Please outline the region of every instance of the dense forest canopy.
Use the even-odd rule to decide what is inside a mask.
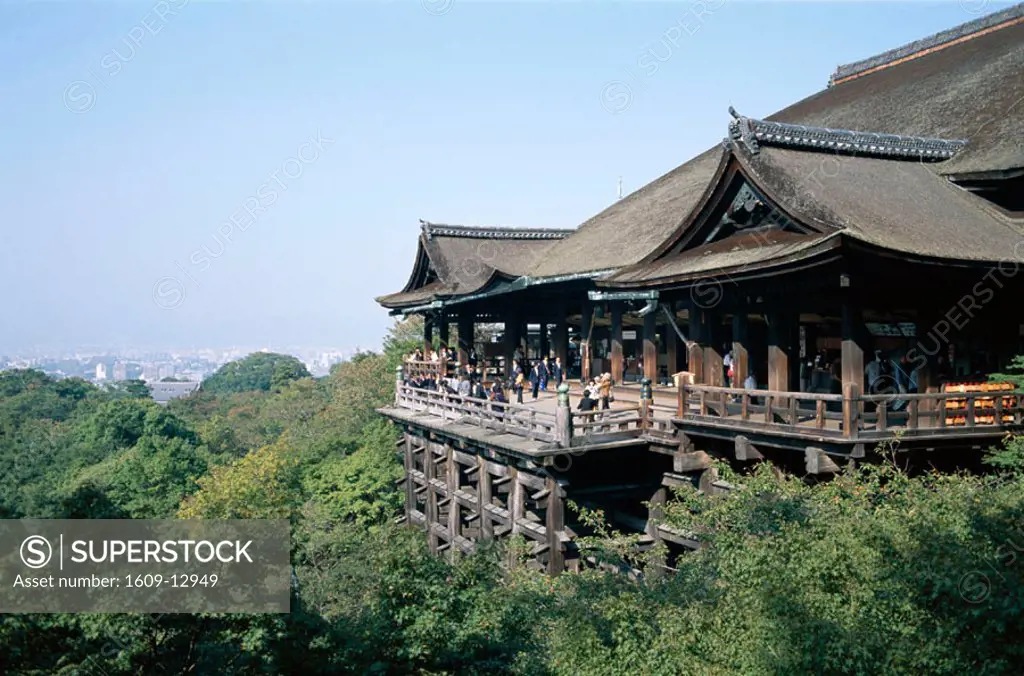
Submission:
[[[259,352],[226,364],[203,382],[202,389],[214,394],[226,394],[253,391],[265,391],[276,390],[286,386],[291,382],[304,378],[309,378],[310,374],[303,363],[294,356],[267,352]]]
[[[198,392],[162,407],[125,389],[98,389],[82,380],[56,380],[28,370],[0,372],[0,509],[7,518],[258,518],[285,517],[293,523],[293,562],[299,583],[289,615],[4,615],[0,620],[0,673],[204,674],[297,673],[409,674],[1018,674],[1024,659],[1024,519],[1021,443],[1011,439],[990,455],[994,470],[984,476],[927,474],[909,477],[900,470],[898,447],[889,461],[848,471],[830,482],[812,485],[763,465],[747,476],[728,476],[741,490],[711,499],[682,489],[665,510],[669,525],[696,534],[710,546],[679,559],[677,571],[636,580],[597,570],[550,579],[517,564],[517,545],[489,546],[453,562],[429,556],[423,535],[394,523],[402,505],[394,429],[373,411],[393,396],[394,367],[419,334],[398,324],[381,354],[364,354],[317,380],[282,355],[255,355],[224,368]],[[629,555],[628,536],[608,532],[587,546],[612,562]]]

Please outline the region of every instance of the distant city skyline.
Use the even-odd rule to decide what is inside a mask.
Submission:
[[[837,64],[859,60],[1009,5],[988,0],[894,3],[781,3],[708,0],[673,3],[493,3],[456,0],[392,3],[225,3],[145,0],[139,3],[5,3],[0,6],[0,97],[0,143],[8,159],[0,169],[0,201],[3,205],[0,287],[5,290],[0,355],[64,351],[73,348],[173,350],[245,344],[287,352],[290,346],[339,344],[376,350],[393,320],[372,299],[403,288],[414,256],[420,220],[466,224],[574,228],[618,199],[642,186],[720,141],[727,131],[728,107],[758,118],[823,89]]]
[[[50,353],[0,353],[0,371],[21,368],[37,369],[57,378],[78,377],[100,384],[140,379],[150,384],[169,378],[197,382],[203,380],[225,364],[266,349],[229,348],[225,349],[201,348],[196,350],[147,351],[143,350],[124,351],[104,350],[59,351]],[[327,375],[333,365],[350,359],[357,351],[353,348],[328,347],[313,349],[283,349],[278,352],[299,358],[312,375],[317,377]]]

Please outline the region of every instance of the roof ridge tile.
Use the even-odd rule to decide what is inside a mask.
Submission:
[[[483,239],[509,239],[526,240],[549,239],[561,239],[574,231],[574,229],[538,228],[503,226],[470,226],[434,223],[420,219],[420,223],[424,234],[429,239],[435,236],[456,237]]]
[[[954,43],[970,39],[984,33],[1024,20],[1024,1],[995,13],[987,15],[884,52],[855,62],[838,66],[830,78],[828,85],[830,87],[879,69],[894,65],[905,60],[921,56]]]

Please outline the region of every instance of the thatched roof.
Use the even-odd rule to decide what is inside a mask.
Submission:
[[[435,300],[478,293],[500,278],[520,278],[531,284],[587,274],[604,276],[601,285],[661,284],[704,273],[710,268],[783,265],[796,258],[823,255],[845,237],[912,256],[967,262],[998,261],[1020,248],[1021,226],[946,179],[1024,169],[1024,4],[836,70],[829,87],[762,120],[739,119],[730,127],[726,142],[704,152],[595,215],[573,231],[484,230],[425,224],[413,275],[403,291],[377,300],[387,307],[413,307]],[[780,209],[809,226],[811,234],[779,233],[779,240],[754,252],[732,237],[691,248],[672,245],[710,200],[730,161]]]
[[[767,120],[837,129],[968,141],[952,159],[932,165],[927,170],[943,175],[1024,167],[1024,147],[1020,135],[1024,120],[1024,3],[999,14],[996,23],[935,46],[924,40],[920,50],[903,54],[895,60],[880,61],[873,70],[844,80],[771,116]],[[714,148],[683,164],[583,223],[573,234],[557,244],[533,270],[533,276],[559,275],[634,264],[646,257],[674,232],[697,202],[715,173],[721,149]]]
[[[400,292],[376,298],[378,302],[388,308],[397,308],[428,304],[436,300],[479,292],[497,278],[514,279],[526,274],[554,242],[568,235],[571,230],[500,227],[474,227],[438,224],[421,221],[421,231],[414,269],[404,289]]]

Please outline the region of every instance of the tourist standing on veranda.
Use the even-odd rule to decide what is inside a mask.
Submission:
[[[597,385],[598,389],[601,410],[605,410],[609,409],[609,403],[611,399],[612,381],[610,373],[603,373]]]
[[[526,378],[522,368],[517,368],[514,381],[513,388],[516,394],[518,404],[523,404],[523,392],[525,388]]]
[[[551,368],[549,364],[549,359],[546,355],[542,360],[540,366],[540,389],[543,391],[547,391],[547,386],[551,373]]]
[[[556,388],[561,385],[565,378],[565,370],[560,358],[561,357],[556,357],[554,363],[551,368],[551,378],[554,382]]]
[[[539,365],[539,361],[530,368],[528,378],[532,393],[532,398],[535,402],[538,397],[538,394],[540,382]]]

